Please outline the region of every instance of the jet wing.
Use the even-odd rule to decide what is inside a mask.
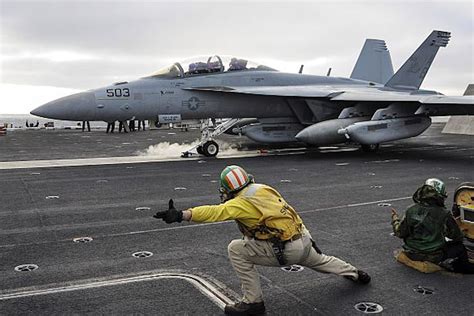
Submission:
[[[384,91],[376,90],[372,92],[344,92],[330,99],[333,101],[337,101],[368,102],[386,104],[389,102],[397,103],[408,106],[417,106],[418,108],[413,114],[444,115],[474,115],[474,96],[450,96],[438,95],[412,94],[400,92]]]
[[[474,97],[470,96],[453,96],[435,95],[417,94],[413,94],[398,92],[376,90],[368,92],[364,92],[350,91],[341,93],[331,98],[332,101],[348,101],[371,102],[417,102],[423,104],[446,104],[469,105],[474,105]]]
[[[255,95],[289,97],[314,98],[325,98],[334,101],[373,102],[417,102],[423,104],[447,104],[474,105],[474,96],[453,96],[418,94],[411,94],[406,92],[392,91],[386,91],[373,88],[350,86],[339,87],[323,85],[299,85],[297,86],[241,86],[237,87],[221,86],[191,87],[183,88],[185,90],[218,92]]]
[[[474,96],[448,96],[440,95],[412,94],[401,92],[392,91],[374,90],[375,91],[365,92],[354,91],[341,93],[331,98],[331,101],[335,101],[368,102],[385,104],[388,102],[403,104],[407,106],[418,106],[418,108],[414,114],[445,115],[474,115]]]
[[[373,103],[380,104],[380,107],[386,107],[388,103],[404,103],[418,109],[415,114],[419,114],[424,113],[432,115],[470,115],[474,114],[474,96],[450,96],[427,94],[412,94],[408,92],[398,91],[383,90],[376,87],[369,87],[356,85],[344,86],[312,85],[300,85],[296,86],[241,86],[237,87],[221,86],[194,87],[184,88],[184,90],[199,91],[204,91],[241,94],[267,96],[308,98],[321,98],[331,101],[337,101]]]
[[[425,104],[449,104],[466,105],[470,105],[474,106],[474,97],[472,96],[453,96],[435,95],[437,96],[432,96],[426,97],[420,100],[419,102]]]

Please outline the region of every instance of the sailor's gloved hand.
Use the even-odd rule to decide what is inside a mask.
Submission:
[[[398,219],[398,215],[395,209],[393,207],[391,210],[391,215],[392,221],[396,219]]]
[[[179,211],[174,208],[174,203],[172,199],[170,199],[169,202],[169,209],[166,211],[160,211],[156,213],[153,217],[158,219],[162,219],[164,221],[168,224],[170,224],[174,222],[181,222],[183,218],[183,212]]]

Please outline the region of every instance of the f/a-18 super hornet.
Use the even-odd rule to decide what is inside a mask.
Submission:
[[[318,146],[348,142],[359,143],[364,151],[374,151],[382,143],[419,135],[430,126],[432,115],[459,115],[474,114],[474,98],[470,96],[447,96],[435,91],[419,89],[440,47],[446,47],[451,33],[442,31],[433,31],[394,75],[390,55],[384,41],[370,39],[366,40],[350,78],[312,75],[300,73],[283,73],[269,67],[252,63],[244,59],[214,56],[202,59],[194,59],[186,63],[176,63],[149,76],[130,82],[119,82],[109,86],[72,95],[50,102],[35,109],[31,114],[49,118],[65,120],[96,121],[156,120],[160,123],[176,123],[185,120],[202,119],[205,123],[221,118],[231,118],[219,124],[206,123],[201,129],[201,142],[191,150],[207,156],[216,156],[219,148],[214,138],[230,129],[258,142],[269,143],[301,142],[311,146]]]

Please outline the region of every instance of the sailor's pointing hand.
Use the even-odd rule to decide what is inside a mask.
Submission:
[[[167,223],[170,224],[174,222],[181,222],[183,219],[183,212],[175,209],[173,200],[171,198],[169,201],[169,207],[167,211],[160,211],[156,213],[153,217],[159,219],[161,219]]]

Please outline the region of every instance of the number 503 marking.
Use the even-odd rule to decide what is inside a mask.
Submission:
[[[130,97],[130,92],[129,88],[118,88],[114,89],[106,89],[107,97]]]

